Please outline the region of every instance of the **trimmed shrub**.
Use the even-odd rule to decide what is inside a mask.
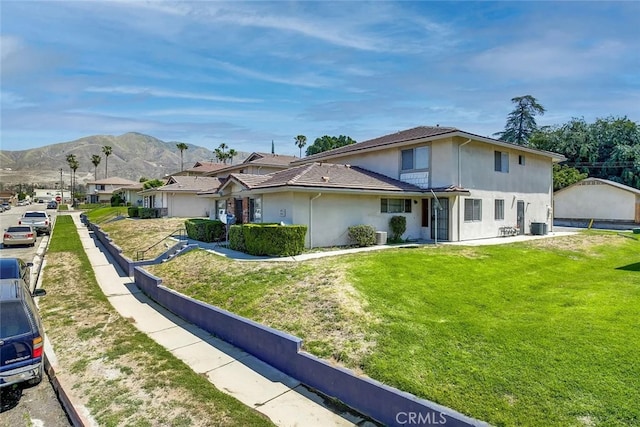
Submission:
[[[376,231],[374,227],[369,225],[357,225],[348,227],[348,236],[351,242],[357,246],[363,247],[375,245],[376,241]]]
[[[139,215],[139,208],[137,207],[129,207],[128,210],[128,216],[132,218],[138,217]]]
[[[188,237],[192,239],[204,242],[211,242],[223,240],[226,238],[226,231],[225,224],[218,220],[201,219],[196,218],[192,219],[185,220],[185,227]]]
[[[110,205],[113,207],[124,206],[125,204],[125,202],[121,195],[118,193],[112,195],[110,201]]]
[[[292,256],[301,254],[304,249],[304,242],[307,230],[307,227],[302,225],[291,225],[283,226],[276,224],[243,224],[242,230],[247,253],[254,255],[283,256]]]
[[[402,234],[404,234],[406,230],[406,217],[402,216],[394,216],[390,219],[389,223],[392,233],[391,241],[396,242],[400,242]]]
[[[229,248],[233,250],[244,252],[247,251],[244,239],[244,233],[243,235],[242,225],[231,225],[229,231]]]
[[[138,208],[138,212],[139,218],[144,219],[154,218],[156,217],[155,210],[156,209],[150,208]]]

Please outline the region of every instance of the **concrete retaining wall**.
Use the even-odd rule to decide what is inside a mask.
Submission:
[[[160,279],[141,268],[134,268],[134,281],[142,291],[167,309],[208,332],[215,335],[264,361],[279,370],[326,395],[336,398],[348,406],[386,425],[393,426],[407,425],[460,426],[486,426],[486,423],[467,417],[453,410],[385,385],[369,378],[357,376],[350,370],[332,365],[327,362],[301,350],[302,340],[293,336],[257,323],[214,306],[198,301],[162,286]]]

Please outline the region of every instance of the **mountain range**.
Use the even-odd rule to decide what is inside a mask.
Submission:
[[[142,177],[151,179],[163,177],[181,170],[181,159],[177,141],[166,142],[148,135],[131,132],[119,136],[103,135],[88,136],[73,141],[54,144],[33,149],[17,151],[0,150],[0,181],[4,187],[21,184],[35,184],[40,187],[51,186],[60,181],[60,169],[62,169],[63,181],[68,183],[71,171],[66,159],[68,154],[74,154],[80,166],[76,171],[76,178],[79,185],[97,179],[105,179],[105,156],[101,148],[108,145],[113,149],[108,159],[108,176],[124,178],[137,181]],[[216,161],[214,154],[211,150],[187,143],[188,149],[183,151],[184,169],[190,168],[198,161]],[[234,164],[240,162],[251,153],[238,152],[238,156],[233,159]],[[93,155],[101,155],[101,161],[96,169],[91,161]]]

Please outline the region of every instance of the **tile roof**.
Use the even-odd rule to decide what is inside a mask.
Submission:
[[[221,179],[213,177],[191,176],[176,175],[171,177],[166,185],[154,189],[152,190],[167,192],[165,191],[176,192],[180,191],[183,192],[200,192],[212,189],[217,188],[221,185]]]
[[[418,126],[414,128],[402,131],[361,142],[341,147],[335,149],[305,157],[299,160],[307,161],[320,159],[326,157],[339,154],[344,154],[357,151],[386,146],[400,142],[404,142],[424,138],[449,134],[459,132],[457,128],[449,127]]]
[[[577,186],[593,184],[598,183],[609,185],[635,194],[640,196],[640,189],[632,187],[613,181],[600,178],[589,177],[575,183],[569,186],[556,191],[555,192],[556,194],[563,191]]]
[[[242,163],[245,164],[274,165],[281,166],[288,166],[291,162],[300,159],[295,156],[283,155],[268,153],[253,153]]]
[[[427,190],[414,185],[401,181],[358,167],[338,164],[320,163],[311,163],[264,175],[234,174],[230,175],[249,189],[263,189],[279,187],[297,187],[354,190],[388,191],[399,192],[423,192]]]
[[[138,184],[138,182],[132,181],[124,178],[116,177],[109,177],[111,178],[99,179],[101,180],[91,181],[87,182],[87,184],[94,184],[115,185],[133,185]]]

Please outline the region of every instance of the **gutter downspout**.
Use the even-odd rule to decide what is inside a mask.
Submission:
[[[309,249],[313,249],[312,240],[312,215],[313,201],[320,197],[323,193],[318,193],[317,195],[309,199]]]
[[[467,141],[459,145],[458,146],[458,183],[458,187],[462,188],[461,177],[461,148],[471,142],[470,137]],[[457,241],[461,241],[460,233],[461,211],[461,202],[460,195],[458,195],[458,207],[457,230]]]

